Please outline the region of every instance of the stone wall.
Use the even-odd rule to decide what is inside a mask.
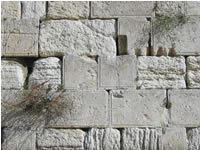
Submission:
[[[2,150],[9,150],[200,150],[200,34],[200,2],[141,2],[137,1],[127,2],[84,2],[25,2],[14,1],[12,2],[1,2],[1,95],[2,117]]]

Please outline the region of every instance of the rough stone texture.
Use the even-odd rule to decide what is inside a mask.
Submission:
[[[165,102],[166,94],[164,90],[135,90],[133,91],[112,91],[112,125],[115,127],[137,127],[135,126],[141,127],[150,126],[159,127],[167,122],[168,114],[167,116],[167,111],[165,107]]]
[[[115,20],[84,20],[80,21],[64,20],[52,20],[50,21],[46,21],[41,24],[40,37],[40,56],[44,57],[49,56],[61,56],[65,54],[67,55],[71,54],[72,55],[82,55],[80,56],[86,55],[90,56],[103,55],[110,56],[116,55],[116,43],[114,38],[115,34]]]
[[[200,15],[200,2],[198,1],[189,1],[187,2],[186,3],[186,14],[189,15]]]
[[[122,149],[125,150],[133,150],[131,149],[138,150],[160,150],[161,144],[161,139],[160,141],[161,133],[162,135],[161,129],[152,129],[144,128],[146,129],[132,128],[126,128],[122,130]]]
[[[118,56],[116,57],[100,57],[99,61],[99,72],[98,70],[99,76],[99,88],[109,89],[128,88],[136,88],[136,59],[138,59],[134,56]]]
[[[125,18],[119,18],[118,21],[118,38],[119,50],[119,54],[140,55],[148,55],[149,37],[151,26],[149,21],[144,17],[129,17]]]
[[[23,89],[24,85],[27,75],[27,67],[25,67],[21,64],[15,61],[9,60],[1,60],[1,89]]]
[[[190,129],[187,131],[188,143],[188,150],[199,150],[200,148],[200,128],[192,128],[194,129]]]
[[[92,2],[91,5],[91,17],[94,18],[114,18],[125,16],[151,16],[153,11],[153,2],[133,2],[126,2],[120,1],[122,2],[112,2],[106,1],[108,2]]]
[[[57,118],[53,119],[49,122],[49,126],[54,127],[70,127],[74,128],[79,127],[83,128],[84,127],[104,127],[108,125],[108,95],[106,91],[85,91],[87,90],[75,91],[67,91],[63,94],[63,98],[67,101],[65,102],[70,106],[64,110],[62,110],[62,114]]]
[[[187,58],[187,79],[188,87],[191,88],[200,88],[200,56],[197,57],[191,56]]]
[[[162,57],[148,56],[142,56],[138,57],[138,82],[137,84],[138,88],[186,88],[185,79],[186,67],[185,62],[185,58],[181,56],[179,57],[168,57],[160,56]]]
[[[97,129],[91,128],[93,129],[90,129],[88,134],[85,139],[85,149],[90,150],[120,150],[120,134],[119,130],[110,128],[102,129]]]
[[[1,45],[2,51],[2,55],[5,56],[38,56],[38,43],[39,25],[39,21],[35,19],[25,19],[17,20],[13,19],[10,19],[2,21],[1,38],[2,36],[2,47]]]
[[[56,19],[73,19],[88,18],[89,16],[89,12],[90,10],[89,5],[89,1],[78,1],[70,2],[64,1],[66,2],[57,1],[53,1],[55,2],[48,2],[48,17]]]
[[[84,144],[84,140],[85,132],[81,131],[83,130],[75,129],[45,129],[43,133],[37,135],[37,144],[39,148],[51,148],[49,147],[58,148],[63,148],[61,149],[67,148],[71,149],[70,148],[76,149],[77,148],[81,150],[81,149],[83,150]]]
[[[162,150],[187,150],[187,140],[186,129],[184,128],[165,128],[164,130],[164,134],[162,136]]]
[[[33,70],[29,77],[29,89],[31,89],[46,82],[42,87],[43,88],[48,88],[49,86],[53,89],[57,89],[61,84],[61,63],[59,59],[55,57],[50,57],[46,58],[40,59],[34,62]]]
[[[63,72],[64,77],[63,82],[64,80],[64,85],[66,89],[92,89],[90,88],[96,89],[97,87],[97,63],[95,60],[88,58],[90,59],[85,59],[81,57],[77,56],[65,56],[64,59],[64,70],[63,68],[64,74]]]
[[[45,18],[46,16],[46,2],[44,1],[22,1],[22,18],[38,18],[36,19]]]
[[[2,0],[1,5],[1,18],[13,18],[20,19],[21,15],[21,5],[20,1],[5,1],[3,2]]]
[[[189,90],[170,90],[169,92],[168,99],[169,97],[169,102],[171,105],[170,112],[171,116],[171,120],[170,123],[175,125],[179,125],[188,127],[199,126],[200,122],[200,112],[199,107],[200,103],[199,99],[200,95],[200,90],[195,89],[191,90],[187,89]]]
[[[171,26],[169,31],[164,28],[167,28],[162,25],[160,29],[160,27],[155,27],[156,25],[155,19],[153,19],[153,36],[152,40],[153,44],[153,48],[152,55],[199,55],[200,53],[199,47],[200,39],[200,27],[199,29],[200,23],[200,16],[195,16],[197,17],[182,18],[187,22],[183,23],[185,24],[177,23],[176,27],[170,23],[165,26]]]

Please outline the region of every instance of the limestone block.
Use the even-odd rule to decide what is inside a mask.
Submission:
[[[63,98],[66,102],[68,106],[67,107],[67,108],[61,111],[61,115],[59,117],[51,119],[48,125],[48,126],[53,127],[70,127],[75,128],[82,127],[80,128],[87,127],[104,127],[108,125],[108,95],[106,91],[91,91],[83,90],[79,91],[75,90],[68,90],[64,93],[63,94]]]
[[[200,148],[200,128],[192,128],[194,129],[190,129],[187,131],[188,143],[188,150],[199,150]]]
[[[37,135],[37,144],[40,149],[43,148],[47,147],[60,148],[69,148],[78,149],[78,148],[83,150],[84,142],[85,131],[84,133],[82,130],[76,129],[45,129],[44,132]]]
[[[122,130],[122,149],[125,150],[132,150],[130,149],[139,150],[159,150],[161,146],[161,136],[162,132],[161,129],[152,129],[144,128],[146,129],[132,128],[126,128]]]
[[[112,126],[117,127],[136,127],[134,126],[144,127],[148,126],[159,127],[167,122],[168,116],[167,111],[165,107],[165,102],[166,94],[164,90],[136,90],[132,91],[112,91]]]
[[[144,17],[128,17],[126,18],[119,18],[118,21],[118,38],[119,50],[119,54],[139,55],[148,55],[149,47],[148,43],[149,41],[149,37],[151,28],[150,21],[146,21],[148,20]]]
[[[124,55],[125,56],[109,57],[100,57],[99,60],[99,72],[98,70],[99,76],[99,88],[109,89],[124,88],[136,88],[136,59],[138,59],[134,56],[130,56]]]
[[[124,1],[118,2],[112,2],[106,1],[108,2],[92,2],[91,5],[91,17],[94,18],[115,18],[125,16],[151,16],[153,11],[153,2],[138,2],[140,1],[134,2],[122,2]]]
[[[79,55],[83,56],[84,55],[90,56],[103,55],[110,56],[116,55],[116,43],[114,37],[116,33],[115,28],[115,20],[81,20],[77,21],[67,20],[49,20],[51,21],[46,21],[41,24],[40,37],[40,48],[39,52],[41,57],[52,56],[63,56],[64,54],[69,55]]]
[[[187,140],[186,129],[184,128],[165,128],[164,130],[164,134],[162,136],[162,150],[187,150]]]
[[[120,134],[119,130],[110,128],[102,129],[97,129],[93,128],[91,129],[90,129],[88,134],[85,139],[85,149],[90,150],[103,150],[101,149],[110,150],[120,150]]]
[[[198,1],[189,1],[187,2],[186,3],[186,14],[189,15],[200,15],[200,2]]]
[[[192,56],[189,56],[187,59],[187,79],[188,87],[191,88],[200,88],[200,56],[196,57]]]
[[[170,111],[171,115],[171,119],[170,123],[175,125],[179,125],[188,127],[199,126],[200,122],[200,116],[199,107],[200,103],[199,99],[200,95],[200,91],[196,89],[191,89],[193,90],[170,90],[168,96],[170,105],[171,105]]]
[[[199,55],[200,53],[199,47],[200,39],[200,27],[199,29],[200,23],[200,17],[198,16],[194,17],[190,16],[191,17],[181,16],[180,14],[181,19],[177,17],[173,17],[170,19],[173,19],[164,25],[162,25],[162,21],[160,24],[157,19],[153,19],[152,32],[152,44],[153,46],[152,55],[159,55],[157,56],[166,55],[172,56],[177,55]]]
[[[45,18],[46,16],[46,2],[44,1],[22,1],[22,18],[38,18],[36,19]]]
[[[65,56],[64,59],[64,80],[63,78],[65,88],[68,89],[96,89],[97,87],[97,63],[95,60],[91,59],[85,59],[81,57],[77,56]]]
[[[89,5],[89,1],[73,1],[69,2],[65,1],[56,1],[52,2],[48,2],[48,17],[55,19],[73,19],[88,18],[89,16],[89,12],[90,10]]]
[[[142,56],[138,57],[138,82],[137,84],[138,88],[186,88],[185,78],[186,68],[185,62],[185,58],[181,56],[179,57],[168,57],[160,56],[162,57],[150,56]]]
[[[38,56],[38,43],[39,25],[39,21],[35,19],[26,19],[18,20],[11,19],[2,21],[1,38],[2,36],[2,55],[5,56]]]
[[[15,61],[9,60],[2,60],[1,63],[1,88],[4,89],[23,89],[24,85],[27,75],[27,67],[25,67],[21,64]]]
[[[20,19],[21,15],[21,5],[20,1],[2,1],[1,4],[1,17],[4,18],[13,18]]]
[[[50,57],[46,58],[40,59],[34,62],[33,70],[29,77],[28,83],[29,87],[29,89],[33,89],[33,88],[46,82],[41,88],[48,88],[49,86],[53,89],[57,89],[61,84],[61,60],[60,62],[59,58],[53,57]]]

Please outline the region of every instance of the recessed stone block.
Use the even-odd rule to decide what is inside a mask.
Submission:
[[[135,88],[136,86],[136,59],[138,59],[134,56],[119,56],[115,57],[100,57],[99,62],[99,72],[98,70],[99,76],[99,88],[109,89],[126,88]]]
[[[20,1],[2,1],[1,4],[1,17],[4,18],[13,18],[20,19],[21,15],[21,5]]]
[[[71,1],[73,2],[62,1],[64,2],[58,1],[50,2],[48,2],[48,17],[56,19],[65,18],[69,19],[73,19],[88,18],[89,16],[89,12],[90,10],[89,5],[89,1]]]
[[[97,87],[97,63],[95,60],[88,58],[85,59],[81,57],[77,56],[65,56],[64,59],[64,80],[63,78],[65,88],[68,89],[96,89]]]
[[[149,37],[151,28],[150,21],[146,21],[148,20],[144,17],[128,17],[124,18],[119,18],[118,21],[118,38],[119,50],[119,54],[139,55],[148,55],[150,50],[149,47]]]
[[[147,56],[141,56],[139,57],[138,58],[138,80],[137,87],[140,88],[186,88],[185,77],[186,71],[185,58],[181,56],[182,57],[167,57],[161,56],[163,57]]]
[[[112,91],[112,126],[117,127],[137,127],[135,126],[142,127],[148,127],[152,126],[155,127],[159,127],[167,122],[168,115],[165,106],[165,102],[166,94],[164,90],[135,90],[133,91]]]
[[[169,101],[171,108],[170,107],[171,118],[170,123],[174,125],[184,126],[188,127],[199,126],[200,122],[200,112],[199,107],[200,103],[199,99],[200,95],[200,90],[194,89],[192,90],[170,90],[169,93]]]
[[[190,129],[187,131],[188,143],[188,150],[196,150],[200,149],[200,128],[194,128]]]

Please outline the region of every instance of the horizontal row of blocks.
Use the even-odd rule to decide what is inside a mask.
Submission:
[[[72,90],[68,90],[62,93],[61,99],[64,103],[69,104],[74,103],[65,108],[60,110],[61,115],[55,118],[51,118],[47,125],[48,127],[71,128],[105,127],[114,127],[118,128],[123,127],[161,127],[169,125],[169,126],[188,127],[198,127],[200,124],[200,116],[199,107],[200,103],[199,98],[199,90],[195,89],[191,90],[169,90],[167,93],[166,90],[113,90],[108,93],[108,92],[101,90],[88,91],[86,90],[78,91]],[[20,120],[20,116],[13,118],[10,120],[6,120],[10,112],[16,114],[17,109],[13,112],[12,106],[15,107],[19,103],[25,100],[30,100],[26,98],[32,92],[29,90],[1,90],[2,100],[2,125],[6,127],[7,125],[11,125],[10,122],[14,119]],[[59,92],[53,91],[48,94],[48,96],[55,100]],[[23,116],[23,120],[28,120],[32,118],[27,115]]]

